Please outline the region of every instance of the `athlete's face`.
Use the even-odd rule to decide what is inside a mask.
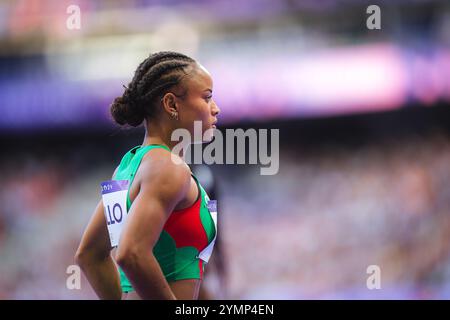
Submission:
[[[207,130],[215,128],[215,124],[220,110],[212,98],[213,90],[213,83],[210,73],[202,66],[197,63],[184,81],[186,93],[182,98],[177,98],[178,111],[179,117],[179,127],[187,129],[193,138],[194,142],[207,142],[212,140],[213,136],[213,130]],[[201,121],[201,132],[202,138],[196,137],[194,130],[194,121]]]

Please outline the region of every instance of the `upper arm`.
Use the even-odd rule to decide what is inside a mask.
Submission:
[[[103,202],[104,201],[100,200],[84,233],[81,240],[77,253],[78,257],[89,255],[90,256],[94,256],[98,258],[105,258],[110,254],[111,248],[106,222],[104,214]]]
[[[112,178],[113,180],[119,168],[119,166],[115,168],[117,169],[114,170],[113,176],[112,174]]]
[[[170,214],[181,200],[185,197],[190,185],[190,169],[185,165],[174,164],[170,159],[165,159],[154,161],[150,164],[141,164],[142,168],[142,177],[139,192],[133,202],[123,229],[119,243],[118,254],[122,253],[131,249],[136,250],[147,250],[153,248],[159,237],[163,227]]]
[[[104,213],[103,200],[101,199],[98,203],[82,237],[77,253],[77,257],[89,255],[94,256],[100,258],[106,258],[109,254],[112,248],[111,248],[108,230]],[[113,179],[117,171],[118,167],[114,170]]]

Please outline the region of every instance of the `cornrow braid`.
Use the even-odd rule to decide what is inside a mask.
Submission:
[[[115,98],[110,107],[110,111],[116,123],[120,125],[129,125],[135,127],[139,126],[146,117],[154,117],[156,110],[156,103],[165,93],[168,89],[179,84],[183,76],[187,74],[186,68],[195,63],[194,59],[180,53],[168,51],[163,51],[151,55],[142,62],[140,64],[136,70],[132,80],[125,89],[122,96]]]

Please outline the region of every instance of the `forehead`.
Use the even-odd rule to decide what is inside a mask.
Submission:
[[[199,64],[196,64],[186,82],[189,90],[202,91],[207,90],[205,89],[210,89],[212,90],[213,83],[212,78],[209,72],[204,67]]]

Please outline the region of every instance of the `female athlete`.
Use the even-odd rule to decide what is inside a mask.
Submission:
[[[124,155],[111,180],[102,185],[102,196],[82,237],[75,259],[99,298],[106,299],[197,299],[205,266],[211,254],[217,232],[216,207],[182,158],[171,152],[177,141],[172,141],[171,134],[175,129],[186,129],[194,137],[194,121],[201,121],[203,133],[212,132],[220,110],[212,98],[213,83],[210,73],[194,59],[176,52],[160,52],[151,55],[140,64],[122,96],[115,99],[110,108],[114,120],[120,125],[138,126],[144,124],[146,131],[142,144],[131,149]],[[205,134],[199,143],[212,140],[212,135]],[[126,209],[124,214],[120,200]]]

